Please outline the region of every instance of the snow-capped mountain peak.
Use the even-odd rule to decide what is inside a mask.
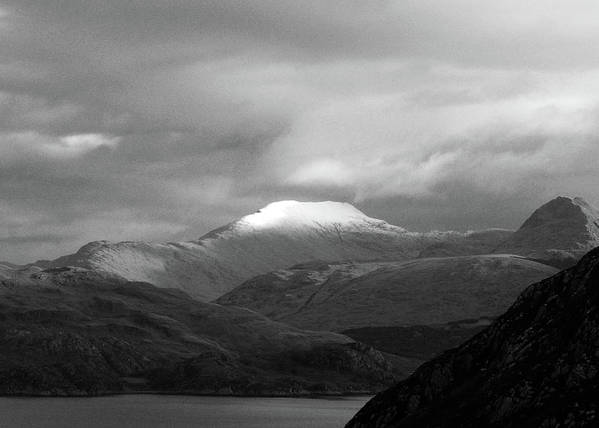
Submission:
[[[274,270],[305,262],[318,260],[329,261],[345,261],[400,260],[416,256],[427,243],[439,241],[438,237],[424,237],[380,220],[369,217],[348,203],[326,201],[322,202],[302,202],[286,200],[272,203],[253,213],[205,235],[196,241],[161,244],[156,243],[136,242],[109,243],[101,241],[88,244],[75,254],[44,263],[44,267],[69,266],[78,266],[118,275],[129,280],[149,282],[159,286],[179,288],[202,300],[208,300],[218,297],[249,278]]]
[[[255,213],[242,217],[237,223],[241,225],[246,225],[258,229],[275,227],[287,224],[298,225],[302,224],[307,225],[322,224],[352,224],[356,222],[367,221],[379,221],[381,220],[372,219],[356,208],[348,203],[328,201],[320,202],[301,202],[293,200],[286,200],[271,203],[259,210]]]

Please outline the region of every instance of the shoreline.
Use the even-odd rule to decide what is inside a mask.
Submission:
[[[94,394],[66,394],[62,395],[58,394],[0,394],[0,399],[5,398],[20,398],[24,399],[31,398],[63,398],[67,399],[72,398],[95,398],[125,396],[140,395],[173,396],[200,397],[227,398],[287,398],[310,399],[339,399],[355,397],[374,397],[377,393],[365,391],[358,392],[336,393],[320,393],[276,394],[261,394],[257,395],[241,394],[196,393],[190,392],[173,392],[151,391],[128,391],[126,392],[110,392]]]

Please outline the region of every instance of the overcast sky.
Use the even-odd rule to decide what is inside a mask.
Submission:
[[[599,200],[599,51],[599,1],[374,0],[251,0],[0,0],[0,260],[22,262],[68,254],[90,240],[160,240],[195,239],[205,232],[279,199],[350,201],[368,214],[414,230],[517,227],[533,208],[559,194],[580,195],[596,205]]]

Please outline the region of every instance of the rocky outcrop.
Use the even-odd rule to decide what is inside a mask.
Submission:
[[[464,344],[423,365],[411,377],[372,399],[348,424],[348,428],[417,427],[589,427],[599,425],[599,404],[596,398],[599,392],[599,248],[588,253],[576,266],[527,288],[512,307],[489,327]]]

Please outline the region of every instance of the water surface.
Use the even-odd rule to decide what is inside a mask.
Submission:
[[[365,403],[369,397],[318,398],[268,398],[208,397],[153,395],[123,395],[117,396],[90,398],[0,398],[0,428],[38,427],[49,428],[81,427],[92,428],[125,427],[131,428],[184,427],[228,428],[315,428],[342,427]]]

